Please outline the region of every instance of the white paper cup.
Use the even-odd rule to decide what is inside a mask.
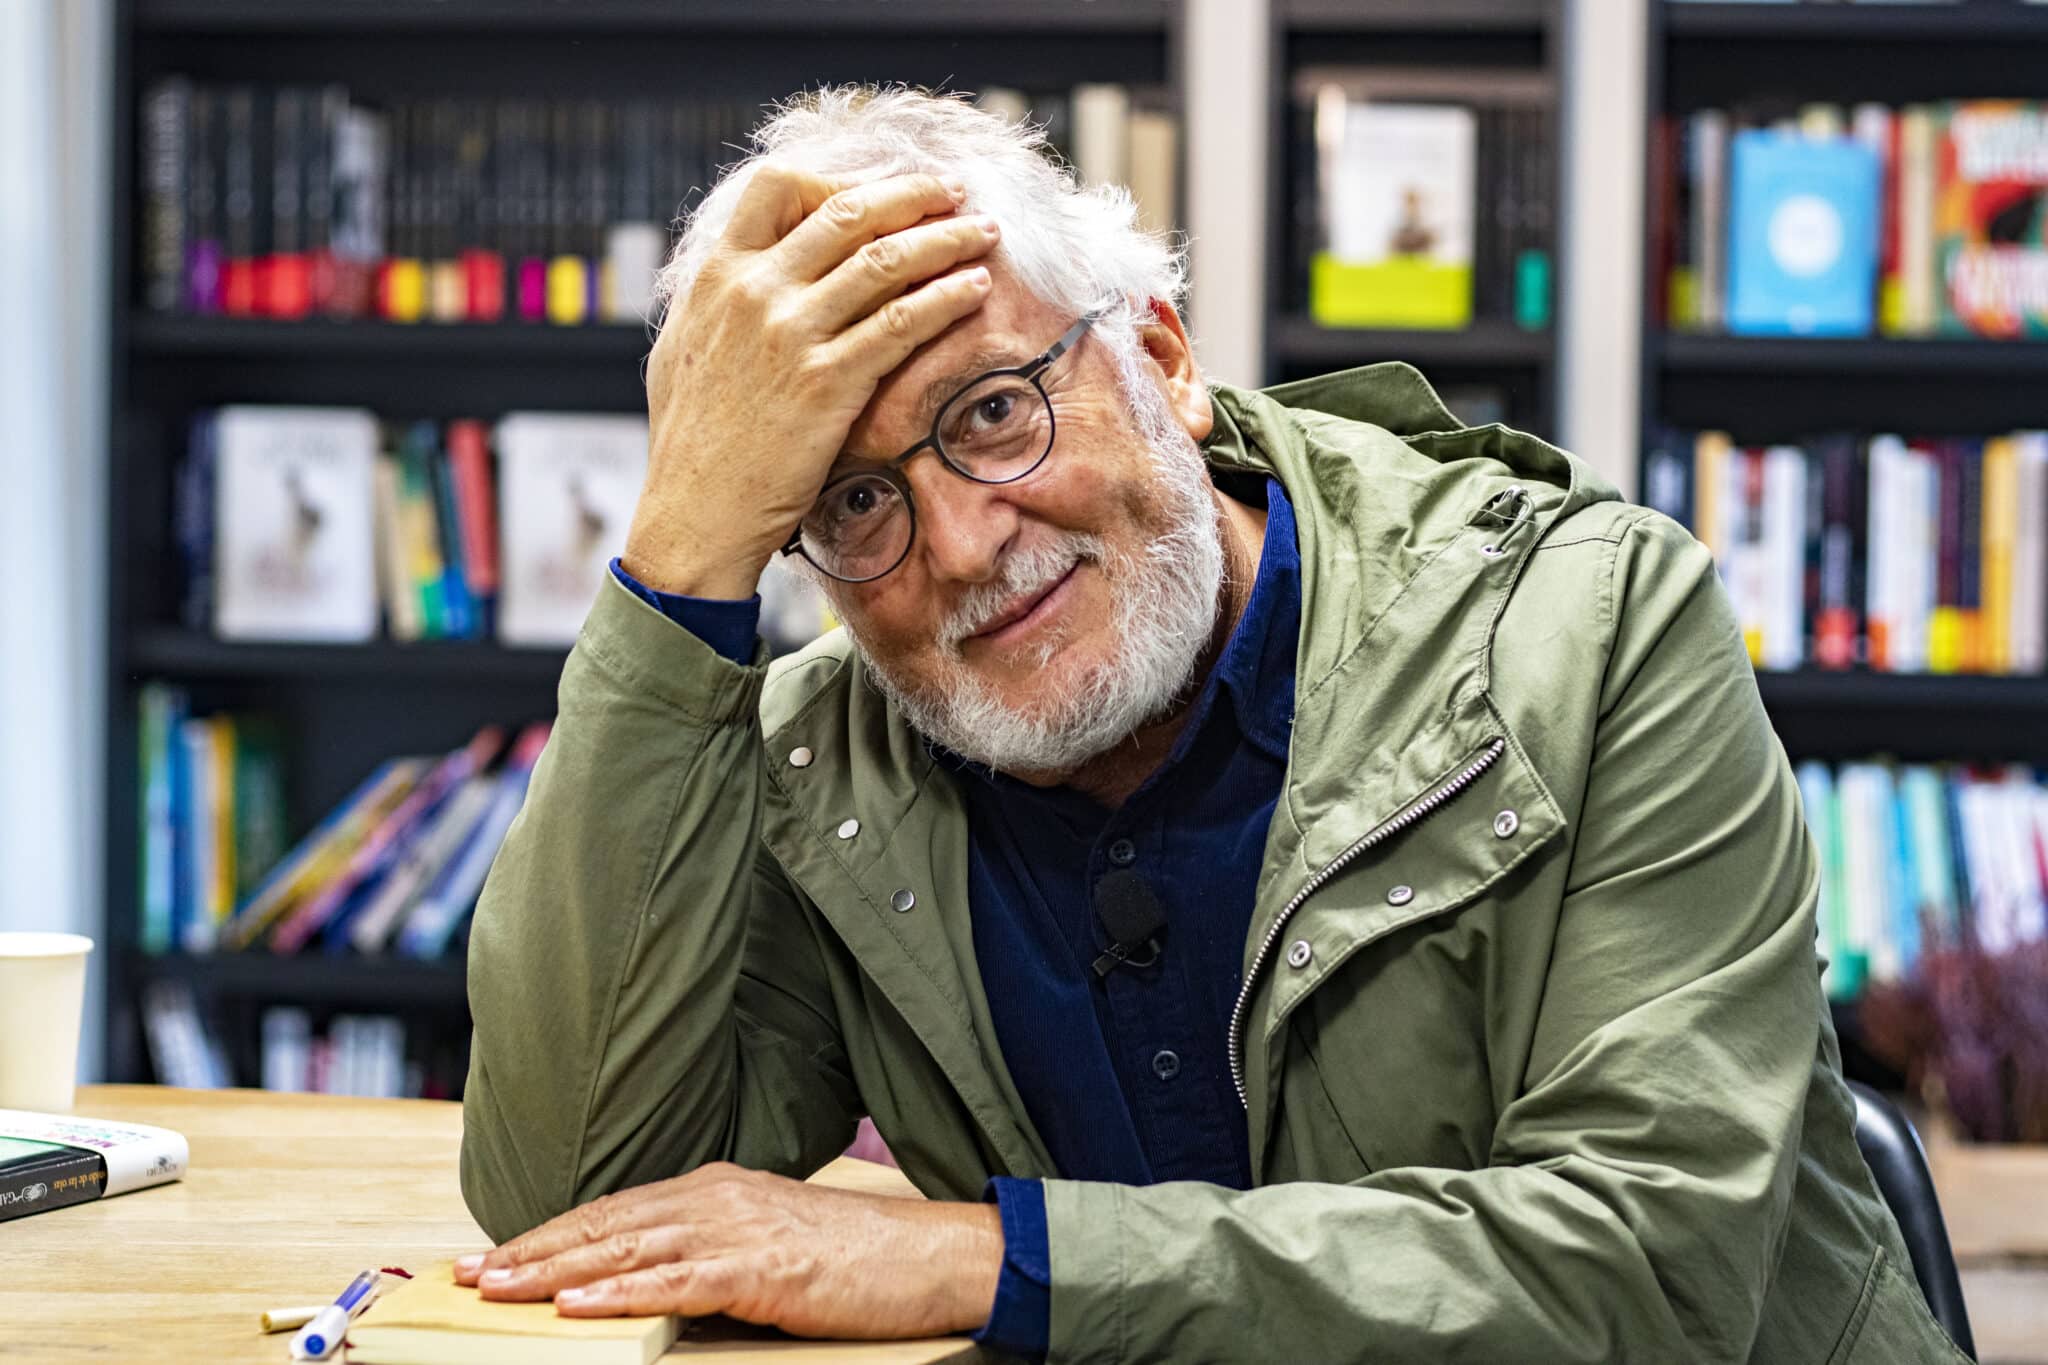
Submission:
[[[87,959],[94,946],[92,939],[64,932],[0,932],[0,1108],[67,1113],[73,1106]]]

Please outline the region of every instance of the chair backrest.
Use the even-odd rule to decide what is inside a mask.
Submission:
[[[1879,1093],[1859,1082],[1848,1082],[1856,1106],[1856,1142],[1902,1232],[1916,1278],[1934,1316],[1964,1353],[1975,1359],[1975,1351],[1956,1266],[1933,1183],[1918,1136],[1897,1109]]]

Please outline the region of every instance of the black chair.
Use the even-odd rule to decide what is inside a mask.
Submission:
[[[1918,1136],[1897,1109],[1879,1093],[1859,1082],[1849,1081],[1856,1108],[1855,1136],[1857,1144],[1902,1232],[1916,1278],[1934,1316],[1964,1353],[1974,1360],[1976,1356],[1956,1266],[1934,1186]]]

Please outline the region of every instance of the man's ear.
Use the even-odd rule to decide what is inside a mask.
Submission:
[[[1214,426],[1210,396],[1192,352],[1192,346],[1176,309],[1168,301],[1155,299],[1150,302],[1152,321],[1139,324],[1139,339],[1147,355],[1158,368],[1169,404],[1191,437],[1198,442],[1206,438]]]

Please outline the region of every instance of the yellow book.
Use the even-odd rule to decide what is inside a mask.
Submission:
[[[1731,439],[1724,431],[1701,431],[1695,438],[1694,463],[1694,535],[1708,549],[1719,567],[1722,563],[1727,549],[1721,502],[1725,466],[1733,451]]]
[[[2015,546],[2018,536],[2020,505],[2017,444],[2010,436],[1989,439],[1984,447],[1982,492],[1981,653],[1978,662],[1983,672],[2009,673],[2013,666],[2012,631]]]
[[[207,865],[210,872],[206,912],[217,926],[230,918],[235,910],[237,875],[235,856],[235,767],[236,733],[233,718],[226,716],[211,717],[208,727],[209,790],[214,794],[210,806],[212,853]]]
[[[675,1317],[569,1318],[560,1316],[551,1302],[511,1303],[483,1300],[475,1290],[454,1283],[451,1262],[432,1265],[383,1296],[348,1328],[345,1359],[351,1365],[559,1365],[650,1365],[677,1339],[678,1321]]]

